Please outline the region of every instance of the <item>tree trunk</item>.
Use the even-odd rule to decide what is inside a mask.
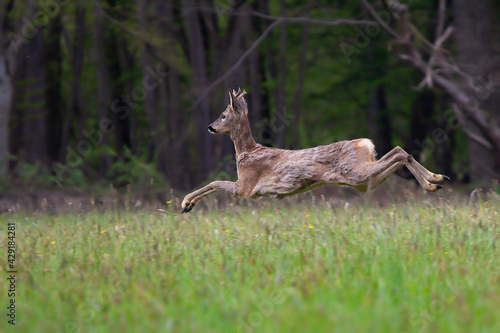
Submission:
[[[191,65],[193,82],[193,100],[202,94],[207,85],[207,79],[206,62],[199,15],[198,8],[193,0],[182,0],[185,21],[188,39],[189,51],[189,60]],[[199,167],[199,181],[206,179],[212,166],[211,151],[212,143],[212,139],[207,132],[207,127],[210,123],[209,106],[209,101],[206,96],[196,105],[194,109],[196,120],[196,128],[198,145],[197,164]]]
[[[173,187],[180,189],[185,189],[192,188],[195,184],[191,176],[195,171],[190,160],[188,144],[188,131],[189,121],[186,120],[186,111],[182,105],[182,96],[180,75],[177,68],[171,67],[169,71],[168,82],[168,89],[162,89],[166,93],[168,108],[168,122],[170,125],[171,136],[170,145],[170,151],[167,150],[166,143],[164,150],[172,156],[175,156],[175,161],[171,158],[165,158],[168,164],[170,160],[169,169],[169,178]]]
[[[275,52],[272,51],[271,47],[268,47],[263,51],[258,52],[258,73],[261,84],[260,91],[261,96],[260,105],[261,114],[260,115],[260,122],[256,123],[257,127],[256,136],[257,141],[266,146],[272,146],[274,141],[274,132],[271,123],[271,88],[266,84],[262,84],[264,82],[276,80],[276,69]],[[270,15],[269,4],[267,0],[259,0],[255,2],[256,11]],[[256,34],[255,38],[260,35],[267,27],[266,23],[262,20],[254,18],[253,23]],[[270,33],[268,39],[271,40],[272,33]]]
[[[249,79],[250,92],[248,100],[249,112],[249,120],[252,125],[254,125],[261,122],[263,118],[262,109],[261,82],[263,81],[260,75],[259,62],[259,55],[261,52],[258,48],[248,56],[248,63],[246,75]],[[243,28],[243,34],[247,45],[249,45],[255,41],[262,32],[261,27],[261,20],[253,15],[245,15],[245,19]],[[249,5],[248,10],[258,12],[259,10],[258,1],[252,1]]]
[[[5,175],[8,170],[7,165],[7,156],[9,152],[9,115],[11,106],[13,91],[12,80],[8,69],[7,58],[7,50],[4,46],[5,44],[3,32],[0,26],[0,177]]]
[[[45,54],[46,64],[46,93],[47,115],[46,121],[48,146],[47,149],[49,162],[59,161],[59,152],[61,148],[62,138],[62,108],[61,87],[62,63],[61,44],[60,44],[62,28],[61,21],[61,16],[58,15],[49,22],[46,39],[46,50]]]
[[[459,64],[470,75],[474,77],[474,83],[464,82],[463,88],[469,96],[480,101],[479,107],[488,113],[491,118],[489,122],[495,124],[500,127],[500,112],[498,108],[500,104],[500,90],[485,85],[490,75],[500,76],[500,61],[492,61],[500,52],[500,32],[494,4],[492,0],[481,0],[472,2],[465,0],[453,0],[453,12],[455,19],[457,48]],[[493,177],[500,175],[500,156],[496,156],[488,150],[469,138],[469,173],[472,181],[490,185]],[[484,137],[482,132],[473,121],[467,121],[466,128],[477,136]]]
[[[189,52],[183,31],[175,27],[173,23],[180,19],[179,7],[175,5],[173,1],[164,2],[163,0],[155,0],[155,9],[159,18],[158,28],[162,33],[161,37],[166,38],[167,42],[162,52],[170,52],[172,56],[172,63],[164,64],[168,67],[165,70],[170,74],[165,78],[165,82],[159,90],[159,96],[160,110],[164,110],[164,116],[159,117],[162,123],[166,124],[166,129],[165,136],[160,148],[165,157],[161,157],[164,161],[158,162],[165,165],[166,170],[164,173],[173,188],[185,190],[191,188],[195,185],[191,175],[196,171],[193,167],[193,163],[190,160],[188,142],[190,135],[188,128],[191,122],[191,117],[187,114],[189,111],[183,108],[183,98],[180,69],[178,64],[179,60],[182,56],[179,51],[172,52],[172,50],[178,50],[176,42],[185,46],[180,47],[188,58]],[[175,156],[175,159],[170,157],[168,156]]]
[[[287,31],[285,22],[280,25],[279,40],[279,51],[278,60],[279,66],[279,80],[275,89],[275,104],[274,117],[270,126],[274,125],[275,137],[275,145],[280,148],[285,148],[285,138],[287,122],[286,119],[286,98],[285,94],[286,80],[286,72],[287,68],[286,63],[286,35]],[[280,15],[286,18],[286,7],[285,0],[280,0]]]
[[[122,156],[124,148],[131,149],[131,142],[129,122],[132,114],[137,103],[141,101],[143,97],[141,87],[132,89],[130,93],[126,94],[127,88],[122,79],[122,67],[120,63],[121,55],[124,59],[124,64],[128,62],[127,66],[131,69],[130,59],[126,56],[127,51],[122,39],[121,35],[111,29],[107,33],[105,40],[106,58],[107,71],[110,79],[108,82],[111,93],[111,103],[105,106],[111,109],[111,117],[114,128],[113,135],[114,149],[118,156]],[[126,99],[132,102],[134,106],[132,110],[128,109],[124,109],[116,106],[123,104],[123,95],[127,95]]]
[[[45,67],[43,37],[42,28],[39,28],[40,31],[30,39],[26,46],[26,54],[28,55],[26,67],[27,77],[26,93],[25,97],[26,107],[23,111],[24,156],[24,160],[29,163],[34,163],[39,162],[43,164],[47,163],[46,118],[47,114],[45,102]]]
[[[387,111],[387,104],[384,86],[380,84],[374,88],[368,90],[369,99],[368,118],[367,128],[368,130],[368,135],[373,141],[379,156],[383,156],[392,149],[391,136],[391,129],[390,120]]]
[[[13,88],[12,101],[10,107],[10,116],[8,122],[8,129],[9,133],[8,137],[9,151],[11,155],[18,157],[16,160],[12,160],[8,163],[9,165],[8,170],[14,170],[18,162],[21,158],[23,154],[23,115],[24,111],[22,105],[24,105],[24,99],[26,92],[26,84],[17,84],[15,83],[26,82],[27,62],[27,58],[25,54],[25,47],[23,47],[16,53],[16,61],[14,67],[12,80]]]
[[[0,177],[5,176],[8,171],[7,155],[9,154],[9,117],[13,95],[13,88],[12,75],[9,64],[9,50],[7,40],[8,15],[13,7],[13,0],[1,5],[2,11],[0,15]]]
[[[97,67],[97,97],[98,107],[97,114],[99,123],[108,119],[108,109],[110,96],[106,62],[104,31],[102,15],[99,1],[96,1],[94,12],[94,48]],[[101,145],[99,169],[99,177],[103,179],[109,166],[109,160],[101,147],[108,145],[108,139],[106,134],[103,134]]]
[[[72,130],[74,117],[81,123],[83,123],[83,110],[81,94],[81,85],[80,80],[82,72],[84,49],[85,25],[85,16],[86,10],[81,8],[76,8],[75,19],[75,32],[73,38],[74,42],[73,45],[68,45],[70,56],[70,61],[73,75],[70,87],[70,94],[69,101],[64,122],[61,147],[59,154],[59,160],[65,163],[65,158],[67,153],[66,148],[69,143],[69,137]],[[81,134],[78,130],[77,138],[78,142]]]
[[[436,163],[436,171],[440,173],[448,176],[452,179],[456,179],[456,175],[452,168],[454,157],[453,151],[455,146],[455,131],[446,119],[439,117],[439,120],[432,125],[433,131],[430,136],[433,138],[435,146],[434,159]],[[438,110],[447,110],[450,106],[450,101],[449,97],[445,95],[446,96],[440,96],[437,103],[438,107]]]
[[[144,109],[150,130],[151,140],[153,147],[154,155],[156,159],[157,169],[166,175],[168,172],[167,162],[168,156],[165,147],[166,142],[165,129],[164,122],[160,122],[157,112],[158,108],[158,85],[163,84],[157,81],[150,75],[149,71],[155,68],[152,57],[148,50],[149,46],[144,46],[140,53],[140,58],[143,78],[149,78],[146,82],[148,86],[144,88],[146,92],[144,103]],[[147,26],[148,10],[148,0],[137,0],[137,17],[140,26],[145,27]]]
[[[293,97],[293,101],[292,105],[293,109],[293,116],[294,114],[292,125],[292,148],[297,149],[299,145],[299,125],[300,121],[301,101],[303,86],[304,75],[304,71],[306,59],[307,48],[309,29],[309,24],[304,24],[302,29],[302,33],[301,48],[298,61],[297,86]]]
[[[250,79],[251,93],[248,103],[249,109],[249,119],[251,124],[255,124],[259,123],[263,120],[261,100],[261,87],[262,77],[260,76],[259,63],[259,55],[260,51],[257,49],[248,56],[248,75]],[[252,17],[248,17],[248,21],[244,31],[247,40],[251,42],[255,40],[260,35],[261,31],[259,31],[259,24],[256,23],[257,19]]]
[[[419,93],[413,104],[410,125],[410,134],[408,138],[408,142],[405,147],[407,152],[411,155],[418,161],[424,163],[423,159],[426,157],[423,154],[426,147],[426,141],[431,125],[430,119],[434,113],[435,101],[435,95],[432,90],[426,89]],[[429,152],[433,154],[433,151]]]
[[[11,78],[7,68],[6,54],[5,50],[0,49],[0,176],[4,176],[7,172],[7,161],[6,159],[9,152],[8,148],[9,146],[9,133],[8,129],[10,108],[12,99],[12,94],[13,90]]]

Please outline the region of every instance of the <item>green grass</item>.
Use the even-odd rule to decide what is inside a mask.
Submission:
[[[177,214],[177,205],[160,214],[152,210],[100,212],[96,209],[56,215],[41,212],[0,216],[4,227],[7,221],[16,223],[18,248],[18,301],[16,330],[20,332],[391,332],[500,332],[500,257],[498,251],[500,202],[491,199],[474,207],[460,201],[442,202],[418,201],[372,208],[370,204],[346,207],[342,204],[330,208],[314,202],[289,207],[275,201],[260,208],[234,208],[226,210],[199,209],[182,216]],[[6,249],[6,226],[1,230],[1,248]],[[0,288],[4,298],[7,288],[3,272]],[[7,262],[4,254],[0,261],[4,270]],[[8,326],[4,314],[0,327]]]

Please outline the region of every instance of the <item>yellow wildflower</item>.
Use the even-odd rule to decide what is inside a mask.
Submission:
[[[57,242],[53,241],[49,244],[55,244]]]

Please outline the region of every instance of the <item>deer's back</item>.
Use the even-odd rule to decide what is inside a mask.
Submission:
[[[373,150],[373,145],[369,139],[355,139],[357,140],[341,141],[326,145],[297,150],[288,150],[266,147],[258,145],[254,151],[241,153],[237,160],[239,178],[256,184],[254,192],[261,195],[267,195],[264,193],[292,194],[321,182],[325,179],[330,179],[332,183],[344,183],[347,177],[353,176],[356,172],[356,164],[359,160],[359,154],[364,154]]]

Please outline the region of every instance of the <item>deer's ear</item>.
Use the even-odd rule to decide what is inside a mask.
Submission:
[[[236,98],[233,94],[232,90],[229,90],[229,105],[231,108],[231,109],[235,110],[234,101]]]
[[[229,91],[230,105],[231,109],[235,112],[239,114],[242,112],[241,103],[237,93],[235,90],[231,90]]]

